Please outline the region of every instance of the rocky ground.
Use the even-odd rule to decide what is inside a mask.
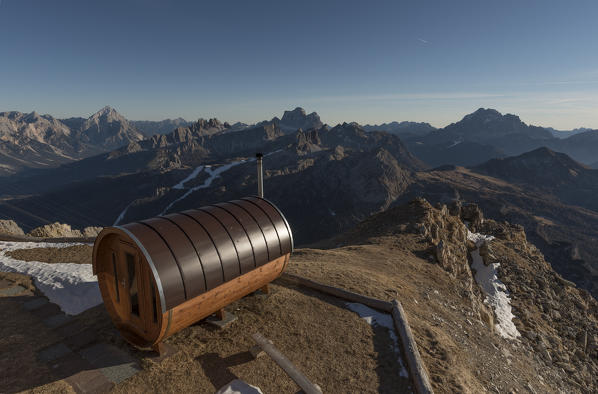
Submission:
[[[6,255],[15,259],[25,261],[35,261],[53,264],[58,263],[90,264],[92,256],[92,246],[88,245],[77,245],[64,248],[41,248],[23,249],[7,252]]]
[[[72,228],[69,224],[59,223],[57,222],[37,227],[33,229],[27,234],[19,227],[17,223],[12,220],[0,220],[0,237],[5,236],[12,236],[19,237],[26,236],[36,238],[95,238],[103,228],[91,225],[80,230]]]
[[[212,393],[232,380],[239,378],[262,389],[264,393],[297,392],[297,386],[269,357],[252,358],[249,349],[255,344],[250,335],[258,331],[269,339],[311,380],[321,386],[324,392],[341,392],[386,393],[409,392],[409,381],[401,376],[401,366],[389,332],[385,327],[372,326],[346,307],[345,302],[312,291],[274,283],[268,296],[257,293],[232,304],[226,310],[238,318],[224,329],[218,329],[204,322],[193,325],[169,338],[166,343],[177,351],[161,361],[151,352],[137,350],[129,346],[114,328],[103,306],[99,305],[71,318],[59,327],[49,327],[48,314],[59,312],[54,304],[48,304],[31,311],[26,309],[28,302],[40,295],[27,277],[16,274],[6,274],[5,280],[13,289],[19,280],[24,290],[0,298],[0,392],[74,392],[69,384],[72,380],[65,367],[74,373],[89,372],[86,361],[73,369],[71,358],[86,353],[88,349],[99,346],[126,354],[140,371],[124,381],[113,382],[111,391],[121,393],[170,392]],[[73,350],[44,362],[50,348],[53,353],[62,346]]]
[[[424,200],[417,200],[406,206],[394,208],[363,222],[350,232],[327,243],[328,250],[303,250],[298,253],[289,269],[294,272],[384,299],[398,295],[407,312],[437,392],[527,391],[546,392],[596,392],[598,385],[598,355],[597,340],[598,302],[586,291],[578,288],[555,273],[535,246],[527,241],[522,227],[483,219],[482,213],[475,205],[434,208]],[[494,236],[493,240],[479,249],[486,264],[498,264],[498,279],[504,283],[510,297],[515,317],[513,321],[522,336],[515,340],[504,339],[495,333],[496,317],[472,276],[470,252],[476,247],[467,240],[465,221],[473,231]]]

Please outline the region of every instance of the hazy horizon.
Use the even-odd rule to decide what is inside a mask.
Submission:
[[[583,127],[598,129],[598,26],[594,22],[598,16],[598,2],[548,3],[542,1],[486,3],[471,1],[431,4],[387,2],[302,2],[300,6],[274,1],[204,4],[188,1],[139,0],[86,2],[71,0],[4,0],[0,2],[0,41],[6,55],[0,67],[0,111],[16,110],[51,114],[56,117],[87,116],[107,104],[133,120],[158,120],[181,117],[190,120],[209,117],[251,123],[270,118],[298,105],[320,114],[324,122],[331,124],[354,121],[364,125],[406,120],[430,123],[437,127],[443,127],[482,106],[517,115],[526,123],[565,130]]]
[[[193,118],[185,118],[181,116],[168,116],[161,118],[152,118],[144,119],[133,118],[129,116],[123,111],[111,105],[106,105],[85,114],[64,114],[60,116],[51,113],[41,112],[34,109],[26,111],[22,110],[8,110],[0,109],[0,112],[8,112],[15,111],[23,113],[28,113],[35,112],[42,115],[50,115],[57,119],[64,119],[81,117],[82,118],[88,118],[102,109],[107,106],[112,108],[125,117],[128,121],[156,121],[173,120],[180,118],[189,122],[194,122],[201,118],[205,119],[216,118],[222,122],[227,122],[231,124],[238,122],[249,124],[254,124],[266,120],[270,120],[274,117],[281,118],[284,112],[300,107],[304,109],[306,113],[316,112],[324,124],[331,126],[344,123],[356,122],[355,120],[342,120],[335,122],[328,122],[325,117],[315,109],[309,110],[299,104],[285,109],[276,114],[267,115],[263,118],[250,121],[234,119],[230,120],[207,114]],[[426,120],[400,119],[395,119],[383,121],[369,122],[357,122],[361,125],[378,125],[386,123],[407,121],[410,122],[422,122],[431,124],[434,128],[443,128],[453,123],[460,121],[465,116],[472,113],[481,108],[498,110],[502,115],[511,114],[519,116],[517,113],[503,112],[496,108],[484,107],[480,107],[472,109],[468,112],[457,115],[455,119],[444,124],[435,124]],[[582,128],[592,128],[581,126],[565,129],[559,129],[550,125],[544,125],[531,123],[520,117],[523,122],[529,125],[544,127],[552,127],[558,130],[567,131]]]

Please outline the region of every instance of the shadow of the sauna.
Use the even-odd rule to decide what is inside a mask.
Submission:
[[[41,300],[43,296],[38,293],[37,297],[25,296],[0,297],[0,339],[0,354],[9,356],[0,358],[0,392],[11,393],[35,389],[51,384],[57,384],[52,390],[65,391],[68,384],[81,390],[106,390],[138,371],[137,363],[118,339],[103,305],[99,305],[76,316],[69,316],[60,326],[48,325],[45,311],[52,307],[51,313],[62,312],[55,305],[47,302],[39,303],[39,307],[25,308],[27,304],[34,300]]]

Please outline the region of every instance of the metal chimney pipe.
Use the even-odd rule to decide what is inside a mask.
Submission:
[[[258,196],[261,198],[265,197],[264,196],[263,183],[263,154],[261,153],[256,153],[257,165],[257,174],[258,192]]]

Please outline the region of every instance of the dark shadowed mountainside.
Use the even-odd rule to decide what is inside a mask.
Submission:
[[[188,126],[193,123],[180,117],[175,119],[167,119],[159,121],[146,121],[142,120],[132,121],[130,122],[147,137],[151,136],[155,134],[167,134],[171,132],[178,127],[184,127]]]
[[[362,128],[367,131],[385,131],[392,134],[395,134],[401,137],[408,136],[421,136],[426,134],[437,129],[428,123],[422,122],[416,122],[404,121],[400,122],[392,121],[394,122],[379,124],[381,125],[366,125]]]
[[[576,205],[598,211],[598,171],[588,167],[575,161],[565,154],[555,152],[546,148],[540,148],[519,156],[500,159],[495,159],[474,168],[475,171],[493,176],[514,183],[525,185],[538,191],[557,196],[560,200],[567,204]]]

